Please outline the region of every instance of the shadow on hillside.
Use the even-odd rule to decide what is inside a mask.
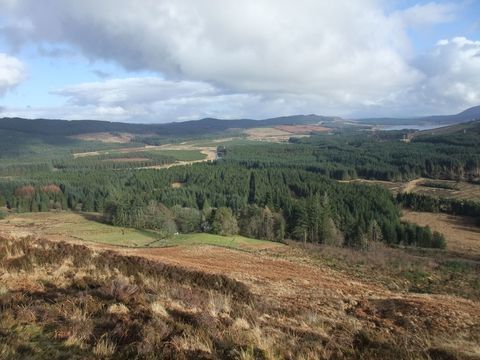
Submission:
[[[477,233],[480,233],[480,227],[477,223],[475,219],[467,216],[462,217],[448,216],[447,220],[446,221],[454,228],[460,230]]]
[[[105,218],[104,215],[100,214],[90,213],[80,212],[76,212],[77,214],[81,216],[85,219],[91,221],[93,221],[106,224],[107,222]]]

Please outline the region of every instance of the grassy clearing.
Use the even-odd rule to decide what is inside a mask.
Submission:
[[[123,150],[105,151],[101,151],[97,153],[100,155],[121,156],[125,156],[132,155],[138,157],[144,156],[148,158],[149,155],[162,155],[172,157],[178,161],[196,161],[205,159],[206,155],[199,150],[167,149],[145,148],[138,148],[140,149]]]
[[[480,185],[462,181],[442,180],[430,180],[422,178],[407,182],[395,182],[376,180],[357,179],[344,181],[339,182],[359,183],[383,186],[394,194],[401,192],[410,192],[429,196],[447,198],[451,198],[459,200],[467,200],[480,201]]]
[[[461,256],[474,259],[480,261],[480,229],[476,224],[476,219],[464,216],[456,216],[448,214],[407,211],[404,211],[402,219],[405,221],[411,222],[421,226],[429,226],[433,231],[437,231],[441,233],[446,237],[447,243],[447,249],[452,252]]]
[[[244,132],[250,140],[257,141],[282,142],[287,142],[290,137],[297,137],[310,136],[308,135],[300,135],[294,134],[290,132],[281,130],[277,128],[271,127],[267,127],[263,128],[256,128],[244,130]]]
[[[106,156],[119,157],[124,156],[128,158],[128,156],[141,157],[148,157],[154,155],[163,155],[171,157],[178,161],[196,161],[205,159],[206,155],[202,153],[200,149],[171,149],[154,146],[150,146],[146,147],[139,147],[121,148],[82,153],[78,153],[73,156],[78,157],[85,157]],[[179,145],[171,145],[175,147]]]
[[[36,213],[14,214],[1,222],[0,223],[3,229],[7,229],[14,234],[27,235],[52,236],[78,239],[93,242],[122,246],[130,246],[132,247],[145,246],[159,239],[156,233],[149,231],[115,227],[92,220],[91,215],[87,214],[79,214],[67,212],[57,213]]]
[[[94,220],[99,216],[95,214],[82,214],[67,212],[52,212],[50,213],[37,213],[15,214],[0,222],[0,226],[11,233],[17,235],[31,235],[63,237],[111,245],[131,247],[163,247],[174,246],[207,245],[234,248],[251,248],[272,247],[281,244],[238,236],[222,236],[204,233],[180,234],[164,240],[157,233],[153,231],[116,227],[99,222]]]
[[[246,145],[257,144],[258,142],[254,140],[250,140],[245,138],[239,137],[237,138],[232,138],[224,139],[212,140],[198,141],[192,142],[192,145],[201,147],[228,146]]]
[[[244,237],[239,235],[231,236],[222,236],[205,233],[195,233],[191,234],[179,234],[168,240],[161,240],[166,242],[167,246],[182,245],[208,245],[235,248],[264,247],[276,246],[278,244],[269,241],[259,240]],[[279,243],[278,246],[282,246]]]
[[[412,192],[414,193],[436,197],[451,198],[461,200],[467,200],[480,201],[480,185],[468,183],[469,182],[461,182],[446,180],[436,180],[434,181],[427,181],[418,183],[418,185],[413,188]],[[433,185],[435,186],[428,186]]]
[[[399,182],[394,182],[378,180],[356,179],[352,180],[341,180],[338,182],[355,183],[373,185],[377,185],[385,188],[395,194],[402,191],[405,185],[405,183]]]
[[[202,153],[198,150],[154,150],[155,153],[161,155],[170,156],[174,158],[178,161],[197,161],[202,160],[206,158],[206,155]]]

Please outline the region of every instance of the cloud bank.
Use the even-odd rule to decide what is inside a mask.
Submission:
[[[419,88],[418,92],[421,96],[421,100],[432,107],[455,107],[459,102],[468,106],[480,105],[480,41],[475,41],[469,40],[463,37],[458,37],[450,40],[446,39],[439,41],[437,45],[431,52],[419,57],[416,61],[417,67],[426,75],[426,79]]]
[[[414,6],[405,10],[386,13],[384,2],[377,0],[338,0],[334,2],[313,0],[247,0],[243,1],[223,0],[142,0],[141,5],[135,0],[76,1],[72,0],[0,0],[0,8],[8,20],[0,32],[13,48],[30,44],[67,44],[91,60],[112,61],[131,71],[146,70],[158,75],[147,78],[109,79],[98,82],[73,85],[63,89],[57,89],[53,92],[67,99],[66,107],[77,111],[71,118],[83,113],[109,119],[145,119],[150,121],[184,119],[190,116],[261,117],[269,111],[276,115],[298,112],[335,113],[343,115],[373,111],[380,112],[392,107],[397,110],[408,108],[421,113],[436,107],[438,113],[478,102],[478,43],[459,38],[442,42],[426,54],[414,55],[407,32],[409,27],[427,26],[453,20],[457,6],[452,3],[430,3]]]

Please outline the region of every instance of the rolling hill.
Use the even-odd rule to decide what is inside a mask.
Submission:
[[[395,118],[391,117],[377,118],[368,118],[356,119],[356,121],[363,124],[376,125],[395,125],[399,124],[404,125],[436,124],[441,125],[446,125],[460,123],[480,119],[480,106],[475,106],[453,115],[437,115],[421,117]]]
[[[319,123],[342,123],[341,119],[333,117],[320,116],[316,115],[295,115],[289,116],[272,118],[261,120],[243,119],[227,120],[211,118],[181,122],[177,122],[162,124],[137,124],[90,120],[79,120],[73,121],[42,119],[6,118],[0,119],[0,130],[4,130],[49,135],[68,136],[91,133],[108,132],[118,132],[138,134],[153,134],[165,136],[177,136],[200,135],[224,131],[233,128],[238,128],[245,129],[258,127],[282,125],[316,124]]]
[[[91,120],[77,120],[73,121],[46,119],[4,118],[0,118],[0,130],[4,130],[44,135],[68,136],[92,133],[108,132],[157,135],[162,136],[178,136],[201,135],[215,133],[231,129],[245,129],[283,125],[290,125],[321,124],[333,128],[341,128],[352,124],[379,125],[394,125],[398,124],[407,125],[429,124],[448,125],[480,119],[480,106],[476,106],[454,115],[438,115],[422,117],[394,118],[387,117],[381,118],[363,118],[350,121],[334,116],[322,116],[313,114],[307,115],[296,115],[270,118],[261,120],[247,119],[234,119],[230,120],[211,118],[181,122],[175,122],[159,124],[139,124]]]

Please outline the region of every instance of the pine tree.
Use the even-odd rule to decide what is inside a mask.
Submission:
[[[256,199],[256,186],[255,173],[252,171],[250,175],[249,188],[248,203],[250,204],[254,204]]]

